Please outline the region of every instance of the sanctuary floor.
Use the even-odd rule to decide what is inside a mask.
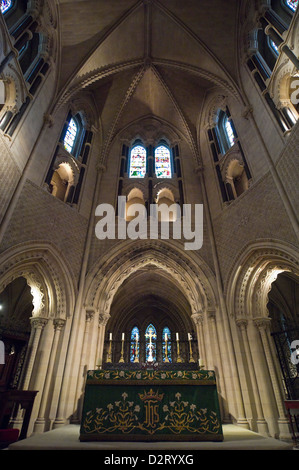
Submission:
[[[286,442],[263,436],[235,425],[227,424],[223,426],[224,441],[220,442],[79,442],[79,425],[67,425],[45,433],[33,435],[26,439],[12,444],[5,450],[15,451],[20,450],[86,450],[130,451],[149,450],[154,451],[162,450],[166,451],[193,450],[195,451],[200,450],[292,450],[294,445],[290,442]]]

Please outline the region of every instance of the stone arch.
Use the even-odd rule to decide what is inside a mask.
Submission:
[[[198,125],[198,130],[200,127],[200,123],[205,123],[204,126],[207,129],[211,129],[217,125],[218,117],[218,113],[219,109],[225,111],[227,102],[227,96],[220,93],[212,93],[207,99],[205,105],[205,109],[201,117],[200,121]]]
[[[34,307],[33,316],[47,318],[58,318],[65,319],[73,314],[75,292],[74,281],[72,277],[62,254],[58,253],[49,243],[35,243],[24,243],[8,249],[0,255],[0,291],[4,290],[7,285],[15,279],[22,276],[26,279],[33,296],[33,303]]]
[[[183,249],[179,249],[172,244],[159,241],[144,240],[140,242],[136,241],[131,243],[120,243],[117,249],[110,256],[94,266],[87,277],[85,296],[85,303],[95,309],[98,309],[101,313],[109,318],[110,308],[114,297],[118,289],[129,276],[140,269],[152,265],[162,270],[168,274],[182,291],[188,300],[190,304],[192,314],[211,308],[216,308],[215,288],[213,275],[205,264],[199,260],[198,265],[191,260],[183,251]]]
[[[179,201],[180,197],[178,189],[173,183],[174,182],[168,181],[169,182],[162,181],[164,182],[159,182],[154,185],[153,190],[153,196],[156,201],[162,196],[164,192],[165,196],[166,196],[167,192],[169,194],[168,198],[172,200],[174,201],[172,202]]]
[[[275,104],[278,109],[286,108],[291,110],[297,119],[298,117],[298,108],[296,108],[293,102],[292,97],[293,91],[297,98],[298,93],[296,93],[297,87],[298,78],[295,74],[295,69],[292,63],[286,60],[287,61],[282,62],[275,72],[275,73],[271,82],[271,86],[269,90]],[[294,88],[292,88],[292,83],[294,83]]]
[[[243,253],[237,257],[238,261],[232,270],[226,290],[229,310],[232,316],[236,318],[263,318],[268,316],[267,306],[268,296],[272,284],[281,272],[291,272],[298,275],[299,271],[298,253],[296,253],[295,247],[291,246],[279,241],[265,240],[247,246]]]

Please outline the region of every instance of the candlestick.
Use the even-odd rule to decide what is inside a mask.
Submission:
[[[169,363],[168,354],[168,346],[167,341],[168,337],[166,332],[165,334],[165,363]]]
[[[200,369],[204,367],[203,361],[200,357],[199,359],[199,367]]]
[[[138,342],[139,336],[138,338],[138,333],[136,333],[136,337],[135,350],[135,356],[134,363],[138,363],[139,362],[138,355]]]
[[[107,363],[111,363],[112,361],[112,333],[110,333],[109,337],[110,339],[109,344],[109,348],[107,356]]]
[[[177,363],[181,363],[182,361],[182,359],[180,355],[179,337],[179,335],[180,334],[176,333],[177,349]]]
[[[124,363],[124,333],[122,333],[122,341],[121,352],[121,356],[119,362],[120,363]]]
[[[97,369],[102,369],[102,358],[98,358],[97,363],[96,365]]]
[[[189,363],[194,363],[195,361],[193,357],[192,348],[191,343],[192,337],[190,333],[188,333],[189,343],[190,354]]]

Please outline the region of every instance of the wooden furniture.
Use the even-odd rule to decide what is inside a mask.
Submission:
[[[34,402],[37,391],[28,391],[13,389],[9,389],[11,390],[0,391],[0,428],[4,429],[8,428],[10,418],[14,409],[15,405],[20,405],[22,409],[25,409],[25,412],[21,430],[20,429],[20,433],[19,440],[25,439],[27,435],[28,427]]]
[[[292,432],[294,442],[295,446],[297,442],[293,419],[294,415],[299,415],[299,400],[286,400],[285,403],[285,407],[286,407],[289,419],[290,425]]]

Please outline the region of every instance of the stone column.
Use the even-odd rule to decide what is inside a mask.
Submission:
[[[44,318],[38,317],[34,317],[30,319],[33,333],[32,337],[32,342],[27,352],[27,357],[25,365],[26,369],[25,371],[25,375],[22,388],[24,390],[28,390],[29,385],[35,360],[38,347],[43,328],[44,328],[48,321],[49,320]]]
[[[97,352],[98,330],[98,323],[99,313],[98,309],[94,309],[94,313],[91,320],[90,327],[89,349],[88,354],[87,363],[86,361],[88,370],[94,370],[96,367],[97,358],[96,356]]]
[[[223,421],[227,423],[231,422],[227,405],[227,396],[224,379],[224,373],[222,363],[221,353],[219,345],[220,345],[217,328],[216,319],[216,310],[208,310],[207,314],[208,320],[211,326],[211,334],[214,341],[211,346],[212,350],[212,355],[214,367],[218,383],[217,389],[220,396],[220,400],[219,400],[223,417]],[[216,351],[218,356],[216,359]]]
[[[103,356],[104,342],[106,325],[110,317],[110,314],[103,313],[99,313],[99,326],[98,337],[97,354],[96,359],[97,363],[96,366],[100,368],[102,367],[103,361]]]
[[[82,406],[82,402],[84,391],[85,376],[87,371],[83,369],[87,367],[87,349],[89,345],[89,339],[90,323],[94,316],[94,309],[90,308],[86,308],[85,330],[84,331],[83,345],[81,355],[80,365],[79,372],[77,380],[76,395],[75,394],[76,399],[75,403],[77,403],[76,409],[74,411],[72,419],[72,423],[80,423],[80,413]]]
[[[50,355],[44,387],[42,392],[42,396],[37,420],[36,420],[34,428],[34,432],[39,433],[44,432],[45,422],[45,415],[46,409],[48,402],[50,385],[53,377],[53,371],[57,354],[57,349],[59,342],[61,330],[62,330],[65,324],[65,319],[54,319],[53,321],[54,331],[54,335]]]
[[[29,342],[25,361],[24,366],[24,373],[22,385],[21,390],[28,390],[32,373],[41,336],[43,330],[49,319],[38,317],[31,317],[31,334]],[[23,417],[23,410],[19,408],[16,416],[13,420],[13,427],[16,428],[20,427],[22,425]]]
[[[233,387],[236,399],[237,415],[238,413],[237,424],[248,429],[249,425],[246,419],[239,375],[238,372],[231,330],[229,322],[229,317],[225,300],[223,293],[223,284],[219,260],[217,250],[213,227],[210,211],[205,180],[202,166],[196,169],[199,176],[200,184],[202,189],[204,205],[206,209],[206,218],[208,233],[210,238],[212,254],[213,258],[219,299],[219,316],[222,316],[223,326],[223,335],[226,340],[227,356],[227,360],[231,371],[231,375],[233,383]]]
[[[264,317],[254,319],[255,324],[259,331],[267,363],[272,385],[277,407],[279,417],[278,420],[278,425],[280,432],[280,439],[290,439],[291,437],[289,429],[289,422],[286,416],[286,413],[282,397],[280,392],[280,388],[277,377],[274,363],[269,343],[268,332],[269,325],[272,319]]]
[[[203,327],[203,322],[204,320],[202,311],[190,315],[196,327],[197,338],[199,359],[200,361],[199,365],[201,364],[206,366],[207,362],[206,361],[206,355],[204,342]]]
[[[236,319],[236,324],[240,329],[243,343],[250,376],[251,380],[252,386],[255,402],[257,414],[257,422],[256,420],[258,431],[259,433],[266,436],[269,436],[269,432],[267,423],[264,417],[258,386],[256,375],[250,348],[247,332],[248,319]]]

